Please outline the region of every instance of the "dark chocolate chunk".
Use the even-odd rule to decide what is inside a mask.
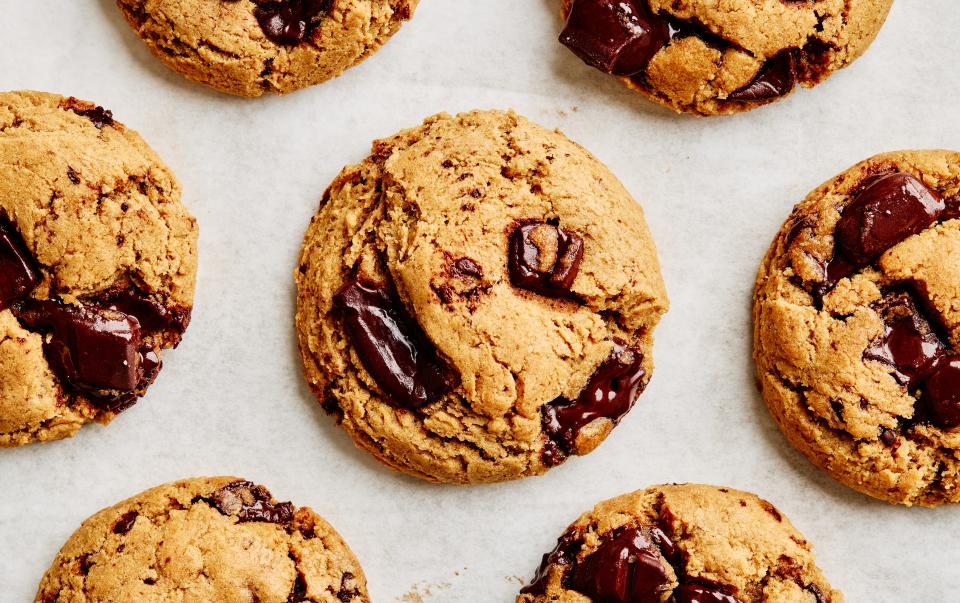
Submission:
[[[960,425],[960,356],[955,355],[941,357],[935,364],[929,376],[924,384],[924,401],[931,420],[937,426],[944,429],[952,429]]]
[[[320,19],[331,9],[332,0],[255,0],[258,6],[253,10],[262,30],[267,38],[280,45],[295,46],[299,44],[309,37],[319,24]]]
[[[97,129],[101,129],[106,126],[112,126],[114,123],[112,112],[100,106],[96,106],[73,97],[69,97],[60,103],[60,108],[72,111],[77,114],[90,120]]]
[[[844,210],[835,230],[836,245],[843,255],[858,266],[869,265],[886,251],[909,237],[922,231],[935,222],[944,211],[945,205],[939,195],[911,175],[899,171],[874,178]]]
[[[533,579],[529,584],[521,589],[521,594],[528,594],[541,595],[545,594],[548,580],[550,567],[555,565],[566,566],[573,564],[582,546],[582,542],[575,529],[570,529],[559,538],[556,547],[550,552],[543,555],[541,563],[537,570]]]
[[[727,40],[710,30],[704,23],[699,20],[694,18],[688,19],[681,19],[671,15],[666,16],[669,26],[669,36],[671,41],[691,37],[695,37],[701,40],[706,44],[719,50],[730,48],[733,45]]]
[[[824,275],[822,282],[815,285],[812,292],[816,298],[821,299],[828,293],[843,279],[851,276],[856,273],[860,267],[849,261],[841,255],[837,254],[831,260],[819,263]]]
[[[287,600],[287,603],[301,603],[307,600],[306,595],[307,590],[305,580],[302,574],[298,573],[293,586]]]
[[[335,307],[343,317],[347,332],[364,366],[394,404],[412,410],[420,409],[447,394],[459,384],[459,376],[440,356],[417,322],[406,310],[397,295],[392,282],[377,284],[351,279],[334,297]]]
[[[655,54],[670,41],[670,28],[667,20],[653,13],[644,1],[636,0],[575,0],[571,5],[566,24],[560,36],[560,42],[569,48],[586,63],[602,71],[620,76],[628,76],[644,71]]]
[[[711,587],[695,584],[681,584],[674,592],[674,603],[739,603],[738,599],[733,596]]]
[[[354,599],[360,596],[360,594],[356,578],[352,572],[345,572],[342,577],[340,588],[337,593],[337,599],[343,603],[349,603]]]
[[[237,517],[239,522],[260,522],[282,524],[289,524],[293,518],[294,508],[291,502],[274,503],[271,493],[266,488],[248,481],[236,481],[222,487],[211,495],[210,502],[223,514]]]
[[[140,326],[136,318],[117,311],[91,306],[71,306],[52,300],[29,300],[15,311],[19,319],[30,328],[50,332],[51,336],[46,346],[46,354],[51,366],[61,379],[80,389],[93,391],[102,390],[132,391],[136,388],[143,374],[140,351],[141,343]]]
[[[557,465],[576,450],[576,439],[581,429],[596,419],[607,418],[615,424],[630,410],[645,386],[643,379],[647,375],[642,365],[643,358],[639,351],[629,349],[618,343],[609,359],[597,369],[575,402],[560,398],[542,407],[542,427],[553,445],[544,448],[543,462],[549,466]]]
[[[523,288],[548,297],[573,297],[570,289],[579,271],[584,252],[584,241],[579,235],[566,231],[557,225],[541,222],[528,222],[517,227],[511,235],[509,250],[509,271],[512,284],[517,287]]]
[[[6,309],[15,300],[26,296],[38,285],[41,279],[36,263],[13,224],[4,217],[0,215],[0,310]]]
[[[958,193],[953,196],[945,199],[945,209],[940,219],[944,221],[960,218],[960,193]]]
[[[113,533],[120,535],[123,535],[129,532],[132,528],[139,514],[137,511],[133,510],[122,515],[116,522],[113,527]]]
[[[126,288],[118,292],[112,293],[98,300],[98,304],[128,314],[137,318],[143,330],[150,332],[164,332],[174,336],[178,340],[189,324],[191,315],[190,310],[179,308],[166,308],[161,304],[134,288]]]
[[[571,588],[591,598],[594,603],[660,603],[664,591],[668,589],[671,582],[665,562],[652,533],[659,528],[637,527],[626,527],[615,533],[613,537],[601,544],[596,550],[569,571],[568,580]],[[666,539],[666,535],[660,533],[658,539]]]
[[[890,447],[894,446],[897,442],[898,436],[897,432],[888,428],[881,428],[879,438],[880,440],[885,446]]]
[[[880,361],[895,368],[894,376],[902,385],[912,390],[929,373],[931,365],[944,353],[944,345],[927,320],[920,313],[910,295],[904,291],[886,296],[874,309],[883,316],[885,328],[884,334],[870,345],[863,355],[865,359]]]
[[[728,96],[728,100],[750,102],[771,100],[785,95],[792,91],[797,82],[796,49],[784,50],[766,61],[754,79],[746,85]]]
[[[952,429],[960,425],[960,356],[947,352],[946,338],[937,334],[934,323],[927,319],[909,294],[904,292],[896,292],[887,295],[875,308],[884,320],[885,330],[884,335],[872,344],[864,353],[864,358],[883,362],[895,368],[893,375],[899,382],[910,390],[919,390],[919,399],[921,403],[916,410],[912,421],[927,421],[943,429]],[[892,446],[896,439],[896,433],[882,429],[880,438],[888,446]]]
[[[477,262],[467,257],[463,257],[454,261],[449,268],[449,275],[455,278],[471,278],[478,279],[483,277],[483,269]]]
[[[870,265],[886,251],[911,236],[920,232],[938,220],[950,218],[952,210],[937,194],[911,175],[900,172],[890,172],[868,177],[856,190],[853,201],[844,208],[835,229],[834,257],[821,263],[824,275],[823,281],[811,288],[818,300],[828,293],[841,280]]]
[[[821,589],[815,584],[810,584],[805,587],[805,589],[812,594],[815,600],[815,603],[829,603],[827,597],[823,593]]]

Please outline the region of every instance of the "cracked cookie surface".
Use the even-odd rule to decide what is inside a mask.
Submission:
[[[39,586],[36,603],[79,603],[91,601],[126,601],[159,602],[180,601],[246,603],[369,603],[365,577],[355,556],[337,532],[310,508],[275,501],[265,488],[232,476],[183,480],[158,486],[90,516],[64,545]]]
[[[298,288],[297,330],[306,379],[319,400],[361,447],[390,467],[424,479],[448,482],[490,482],[539,474],[573,454],[584,454],[596,447],[627,412],[652,374],[653,329],[668,306],[655,249],[640,207],[606,167],[568,138],[508,112],[477,111],[453,116],[442,114],[373,145],[373,154],[362,163],[345,168],[327,190],[305,236],[296,277]]]
[[[180,187],[172,173],[137,134],[113,119],[111,112],[88,102],[40,92],[0,93],[0,389],[0,447],[68,437],[88,421],[106,422],[141,396],[159,371],[162,351],[177,345],[189,321],[194,293],[197,229],[195,220],[180,203]]]
[[[331,79],[375,52],[412,16],[419,0],[117,0],[118,5],[129,24],[159,60],[187,78],[233,95],[255,97],[268,93],[284,94]]]
[[[931,505],[960,501],[960,363],[956,355],[960,329],[960,153],[945,151],[906,151],[876,155],[823,184],[797,206],[776,237],[760,269],[754,295],[754,355],[765,402],[787,438],[814,463],[847,486],[892,503]]]
[[[891,0],[562,0],[562,15],[566,23],[559,40],[588,64],[617,77],[630,88],[675,111],[704,115],[731,114],[748,110],[776,101],[791,93],[796,86],[813,87],[860,56],[877,35],[892,4]]]
[[[531,583],[521,590],[517,603],[760,603],[843,603],[842,594],[832,588],[816,565],[811,545],[772,504],[750,493],[707,485],[684,484],[658,486],[623,495],[601,503],[575,521],[558,540],[558,546],[544,557]]]

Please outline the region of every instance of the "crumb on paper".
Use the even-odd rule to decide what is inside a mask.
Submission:
[[[453,586],[449,583],[445,582],[436,584],[426,583],[415,585],[407,592],[395,600],[405,603],[427,603],[433,596],[436,590],[446,590]]]

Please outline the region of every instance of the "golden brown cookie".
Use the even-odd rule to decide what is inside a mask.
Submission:
[[[137,133],[116,121],[108,110],[85,101],[39,92],[0,92],[0,447],[68,437],[89,420],[107,422],[142,396],[160,370],[162,350],[177,346],[188,324],[192,308],[196,268],[197,223],[180,202],[180,187],[174,176]]]
[[[86,520],[65,544],[41,581],[35,601],[39,603],[82,603],[102,601],[157,603],[174,601],[288,603],[369,603],[365,578],[357,559],[338,533],[310,508],[275,501],[267,489],[236,477],[194,478],[161,485],[101,511]]]
[[[572,454],[585,454],[596,447],[630,408],[651,376],[653,330],[668,306],[655,249],[640,207],[604,165],[559,132],[547,130],[515,114],[496,111],[477,111],[453,116],[442,114],[373,145],[373,154],[361,164],[346,167],[327,190],[306,234],[299,262],[297,328],[306,377],[313,392],[358,444],[391,468],[429,480],[451,482],[491,482],[542,473]]]
[[[704,115],[730,114],[748,110],[782,99],[798,85],[811,88],[856,59],[868,48],[884,22],[893,0],[562,0],[562,15],[566,22],[559,40],[591,66],[618,77],[624,84],[654,101],[676,111]]]
[[[874,156],[823,184],[797,206],[776,237],[760,269],[754,297],[755,358],[765,401],[787,438],[813,462],[849,487],[893,503],[931,505],[960,500],[960,327],[960,153],[945,151],[904,151]]]
[[[173,70],[192,80],[233,95],[256,98],[267,92],[284,94],[331,79],[375,52],[411,17],[419,0],[117,0],[117,4],[128,22],[157,58]]]
[[[832,588],[816,565],[810,544],[772,504],[749,493],[706,485],[686,484],[653,487],[607,500],[580,517],[559,538],[557,547],[545,556],[531,583],[521,590],[517,603],[842,603],[842,594]]]

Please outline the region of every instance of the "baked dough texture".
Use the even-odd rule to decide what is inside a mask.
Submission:
[[[170,68],[191,80],[230,94],[246,97],[258,97],[266,93],[284,94],[334,78],[372,54],[390,38],[413,14],[419,0],[118,0],[117,4],[129,24],[156,57]],[[271,18],[280,18],[285,4],[295,11],[309,5],[317,5],[316,14],[304,16],[300,22],[305,28],[298,39],[284,41],[271,38],[261,24]],[[298,18],[289,16],[285,18],[296,22]],[[288,27],[283,31],[290,36]]]
[[[35,603],[86,603],[94,601],[161,603],[179,602],[188,603],[369,603],[365,578],[357,559],[337,532],[310,508],[275,501],[265,488],[232,476],[181,480],[155,487],[93,515],[70,537],[41,581]]]
[[[629,407],[626,392],[638,393],[653,372],[653,330],[668,305],[655,248],[640,207],[603,164],[560,132],[547,130],[511,112],[475,111],[454,116],[442,114],[426,119],[423,124],[374,143],[372,155],[359,164],[346,167],[327,190],[305,236],[296,277],[298,287],[297,330],[307,382],[320,401],[359,445],[389,467],[427,480],[459,483],[500,481],[541,473],[570,454],[585,454],[598,446]],[[347,282],[357,279],[375,283],[393,282],[399,310],[422,331],[421,341],[454,373],[447,388],[418,408],[405,407],[386,393],[368,369],[335,301]],[[564,232],[582,241],[582,261],[569,289],[555,295],[514,286],[510,274],[511,237],[528,224],[538,224],[530,238]],[[554,447],[545,430],[547,406],[559,400],[574,400],[611,367],[609,359],[623,347],[634,367],[605,391],[625,404],[616,414],[577,415],[577,429],[568,429],[563,451]]]
[[[843,603],[843,594],[832,588],[816,564],[811,545],[779,510],[757,495],[728,488],[694,484],[656,486],[620,496],[601,503],[575,521],[560,538],[556,549],[546,555],[532,582],[520,594],[516,603],[585,603],[598,602],[686,603],[695,602],[740,603]]]
[[[197,223],[180,202],[181,189],[172,172],[135,132],[112,118],[110,112],[89,102],[47,93],[25,91],[0,93],[0,219],[17,233],[39,272],[38,285],[28,294],[31,300],[57,299],[68,305],[81,306],[118,291],[134,290],[179,324],[174,328],[144,329],[143,337],[157,354],[178,344],[193,305],[197,256]],[[61,380],[50,367],[47,336],[18,319],[10,308],[0,304],[0,447],[69,437],[88,421],[109,422],[120,408],[107,406]],[[128,396],[143,395],[142,387]]]
[[[948,151],[900,151],[873,156],[823,184],[797,205],[775,238],[759,270],[754,297],[754,356],[764,399],[778,425],[793,445],[815,464],[847,486],[891,503],[930,505],[960,501],[960,430],[930,414],[930,382],[910,381],[885,356],[939,348],[938,354],[954,352],[960,339],[960,222],[948,213],[889,248],[868,266],[854,270],[824,293],[816,291],[825,278],[824,267],[836,257],[842,218],[870,185],[885,174],[907,179],[916,191],[945,200],[948,208],[960,202],[960,153]],[[925,343],[904,336],[898,349],[894,324],[913,330],[914,321],[920,321]],[[898,206],[891,206],[871,217],[880,225],[885,216],[898,216]]]
[[[668,21],[649,61],[639,73],[618,77],[624,84],[653,101],[678,112],[707,116],[738,113],[771,103],[790,94],[797,85],[809,88],[818,84],[862,55],[877,36],[892,4],[892,0],[629,0],[625,2],[610,0],[562,0],[562,17],[567,20],[575,3],[632,7],[627,13],[640,12],[639,23],[647,23],[651,20]],[[752,83],[766,82],[757,89],[746,93]]]

